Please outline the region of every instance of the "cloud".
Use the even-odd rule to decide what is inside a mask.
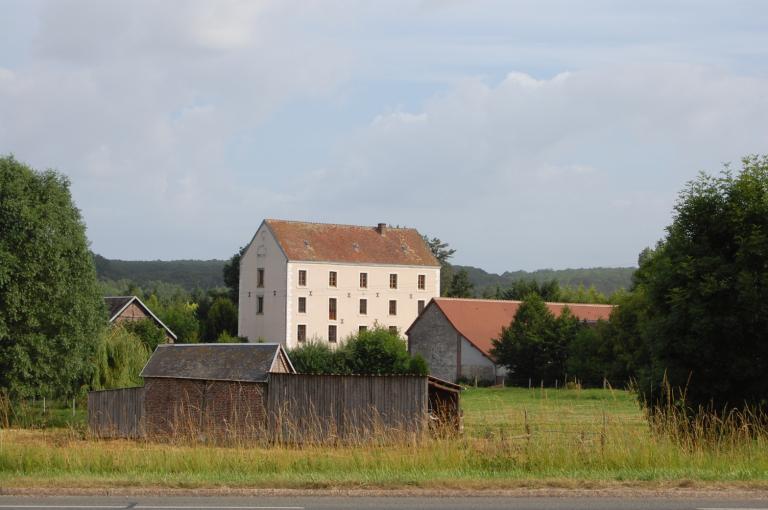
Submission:
[[[338,148],[336,170],[321,178],[336,185],[325,196],[327,204],[341,203],[354,216],[414,225],[449,240],[458,250],[459,260],[501,270],[507,268],[556,266],[566,252],[571,265],[634,264],[637,252],[663,235],[677,190],[701,170],[718,171],[722,161],[732,161],[766,147],[768,133],[762,120],[768,113],[768,79],[737,75],[712,67],[683,64],[645,64],[573,71],[542,80],[515,71],[496,84],[482,79],[467,79],[425,101],[421,109],[381,114]]]

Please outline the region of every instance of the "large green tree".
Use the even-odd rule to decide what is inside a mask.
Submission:
[[[638,332],[645,341],[650,358],[640,377],[641,389],[646,399],[657,402],[662,395],[662,381],[664,376],[677,395],[685,391],[689,405],[712,405],[716,410],[753,404],[768,410],[768,305],[768,156],[744,158],[741,171],[735,172],[728,168],[718,176],[702,174],[683,189],[674,210],[674,218],[665,238],[653,249],[642,255],[636,278],[636,290],[646,298],[647,314]]]
[[[453,267],[449,262],[457,250],[449,248],[449,244],[436,237],[431,238],[425,235],[423,238],[425,242],[430,249],[432,253],[441,265],[441,276],[440,280],[441,295],[445,296],[449,294],[454,273]]]
[[[0,387],[17,397],[42,396],[69,396],[76,393],[92,379],[96,353],[106,320],[106,314],[96,279],[96,274],[80,213],[73,203],[67,178],[51,170],[38,172],[10,157],[1,157],[0,162]]]
[[[498,363],[507,367],[508,371],[507,381],[515,385],[526,385],[529,381],[535,384],[541,381],[549,385],[554,385],[556,380],[564,381],[567,370],[568,351],[570,344],[574,342],[583,326],[566,307],[559,317],[555,317],[541,297],[535,293],[531,293],[521,303],[510,326],[503,328],[498,339],[493,340],[492,354]]]

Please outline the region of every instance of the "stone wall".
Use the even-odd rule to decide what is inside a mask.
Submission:
[[[427,362],[431,375],[452,382],[456,381],[458,374],[460,336],[437,306],[433,305],[428,306],[411,327],[408,333],[408,347],[411,354],[421,354]]]
[[[144,403],[145,429],[148,436],[177,436],[195,438],[206,437],[229,437],[254,436],[263,432],[265,413],[266,383],[250,383],[163,378],[145,378],[145,399]]]

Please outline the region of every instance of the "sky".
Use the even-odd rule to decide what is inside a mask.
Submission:
[[[251,239],[263,217],[374,226],[378,222],[413,227],[456,248],[455,262],[496,272],[525,269],[636,265],[638,252],[662,239],[680,189],[702,171],[717,173],[728,161],[738,168],[743,155],[768,152],[768,3],[761,1],[553,1],[423,0],[419,1],[167,0],[0,0],[0,154],[9,154],[39,170],[53,168],[68,176],[94,252],[124,260],[228,258]]]

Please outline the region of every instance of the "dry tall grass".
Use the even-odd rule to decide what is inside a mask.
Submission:
[[[385,441],[339,443],[317,442],[263,442],[232,438],[226,445],[199,443],[199,438],[177,439],[172,444],[147,441],[93,440],[74,430],[40,431],[0,430],[0,482],[5,486],[36,484],[116,486],[129,485],[158,485],[176,487],[221,486],[278,487],[392,487],[396,486],[500,488],[516,484],[541,483],[676,481],[768,483],[768,430],[751,422],[749,416],[736,414],[722,419],[716,428],[705,426],[704,419],[689,421],[689,430],[668,418],[660,422],[657,414],[644,417],[638,410],[631,413],[626,402],[616,407],[607,393],[594,393],[605,399],[592,399],[589,392],[577,394],[565,389],[527,401],[512,391],[511,406],[498,406],[495,411],[480,400],[507,394],[471,390],[465,417],[467,431],[462,438],[427,437],[418,442],[392,428]]]

